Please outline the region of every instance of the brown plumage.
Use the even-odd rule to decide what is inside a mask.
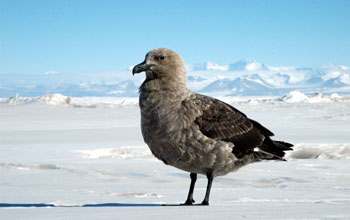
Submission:
[[[214,98],[194,93],[187,88],[185,67],[182,59],[176,52],[163,48],[150,51],[146,56],[145,61],[135,66],[133,70],[133,74],[146,71],[146,79],[140,87],[140,98],[139,102],[141,113],[141,126],[144,139],[155,156],[166,164],[173,166],[191,173],[191,186],[185,205],[191,205],[195,202],[192,197],[197,174],[207,175],[208,183],[206,195],[202,205],[208,205],[210,190],[213,178],[234,171],[247,164],[262,160],[282,160],[286,150],[291,150],[292,144],[272,140],[273,133],[254,120],[249,119],[246,115],[229,105]]]

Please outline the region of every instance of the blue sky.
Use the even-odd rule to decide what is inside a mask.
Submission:
[[[271,65],[300,66],[320,66],[330,62],[350,66],[350,1],[331,0],[327,1],[317,0],[292,1],[282,0],[278,1],[250,0],[235,1],[183,0],[172,1],[158,0],[137,1],[97,0],[0,0],[0,74],[42,74],[51,70],[64,73],[98,72],[124,70],[129,66],[141,62],[146,52],[154,48],[165,47],[176,51],[181,54],[187,64],[194,64],[203,61],[211,61],[221,64],[228,64],[244,58],[258,61]]]

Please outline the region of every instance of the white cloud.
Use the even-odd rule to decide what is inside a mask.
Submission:
[[[52,75],[60,73],[54,70],[50,70],[44,73],[46,75]]]

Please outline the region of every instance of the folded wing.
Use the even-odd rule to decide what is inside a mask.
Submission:
[[[277,141],[273,141],[270,137],[274,135],[272,132],[257,122],[248,118],[246,115],[233,107],[217,99],[197,94],[196,99],[197,103],[200,103],[202,110],[202,114],[196,118],[195,122],[199,127],[201,132],[208,137],[214,139],[218,139],[224,141],[233,143],[234,145],[232,152],[236,157],[241,158],[246,155],[252,153],[256,147],[257,148],[277,156],[273,159],[279,159],[283,157],[285,153],[282,151],[291,150],[292,145],[284,142]]]

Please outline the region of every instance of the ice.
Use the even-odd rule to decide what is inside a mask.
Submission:
[[[289,102],[277,96],[253,97],[219,97],[251,117],[260,122],[275,133],[275,139],[287,141],[295,144],[295,150],[287,153],[287,162],[268,161],[249,165],[236,172],[214,179],[210,207],[163,207],[162,204],[176,204],[184,202],[187,195],[190,179],[188,173],[166,165],[154,158],[142,139],[140,127],[140,118],[137,98],[89,97],[72,97],[54,94],[28,98],[17,96],[0,100],[0,219],[197,219],[350,219],[350,175],[349,171],[350,151],[350,106],[349,97],[342,95],[306,95],[308,102]],[[197,203],[203,199],[206,185],[206,177],[199,175],[194,196]]]

